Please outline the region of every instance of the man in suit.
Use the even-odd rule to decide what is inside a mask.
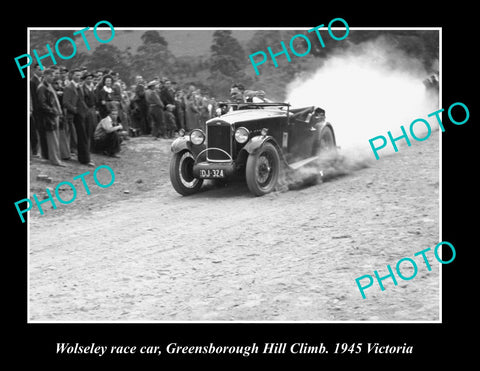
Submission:
[[[168,79],[164,79],[162,85],[160,89],[160,98],[162,101],[165,107],[169,104],[171,104],[175,105],[175,99],[173,90],[171,86],[171,81]]]
[[[112,72],[112,110],[116,110],[118,113],[118,121],[121,123],[125,130],[128,130],[128,127],[126,125],[126,116],[122,106],[122,90],[120,77],[118,72]]]
[[[96,165],[90,160],[90,143],[85,125],[85,118],[88,112],[88,108],[85,102],[83,91],[80,84],[81,78],[81,71],[77,69],[73,71],[71,83],[64,88],[63,104],[68,116],[72,117],[77,137],[77,159],[81,163],[92,167]]]
[[[37,91],[39,115],[42,127],[45,131],[48,153],[48,158],[52,164],[60,166],[66,166],[60,159],[59,140],[58,142],[59,132],[59,118],[63,115],[62,110],[55,91],[52,85],[54,81],[58,76],[58,70],[50,67],[44,70],[43,76],[43,80],[38,87]]]
[[[176,111],[175,109],[176,117],[177,128],[178,130],[182,129],[186,129],[185,118],[185,108],[186,110],[185,103],[184,94],[182,90],[178,90],[175,94],[175,99]]]
[[[145,90],[145,98],[148,105],[150,121],[152,125],[152,131],[151,129],[152,136],[156,139],[166,134],[165,130],[164,113],[164,105],[159,95],[156,90],[156,87],[159,83],[154,80],[147,84],[147,90]]]
[[[53,84],[53,87],[57,95],[58,100],[62,109],[63,115],[59,119],[59,141],[60,155],[62,160],[70,160],[71,156],[71,132],[75,130],[73,130],[73,123],[69,126],[69,124],[66,120],[65,110],[63,106],[63,94],[64,90],[63,83],[61,78],[56,78]]]
[[[150,134],[151,130],[149,123],[149,108],[145,96],[145,88],[142,76],[136,76],[136,82],[135,95],[133,99],[134,109],[134,118],[136,119],[137,125],[136,125],[141,131],[143,135]]]
[[[82,86],[85,103],[88,109],[85,119],[85,125],[87,132],[87,136],[90,142],[90,149],[93,141],[93,135],[97,125],[97,117],[95,104],[96,100],[93,81],[93,77],[94,77],[92,73],[87,73],[82,76],[83,81]]]
[[[33,156],[37,156],[39,144],[40,144],[40,151],[43,158],[48,159],[48,152],[45,132],[46,131],[42,130],[41,123],[39,116],[37,89],[40,84],[42,79],[43,71],[37,63],[34,67],[31,79],[30,80],[31,115],[30,116],[30,145]]]

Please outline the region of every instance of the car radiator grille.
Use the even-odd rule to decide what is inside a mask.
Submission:
[[[229,124],[222,125],[222,124],[215,123],[207,126],[207,134],[208,148],[219,148],[231,155],[232,136],[231,132],[231,128]],[[220,151],[216,150],[209,150],[207,153],[207,160],[220,161],[230,160],[230,158],[224,153]]]

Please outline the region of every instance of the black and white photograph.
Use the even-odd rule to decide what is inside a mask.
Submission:
[[[29,213],[29,321],[40,322],[218,321],[279,322],[382,321],[441,321],[439,294],[441,265],[433,255],[440,231],[439,123],[428,114],[439,110],[441,30],[437,29],[349,29],[339,21],[317,34],[309,29],[103,29],[97,38],[112,41],[102,44],[85,30],[91,51],[80,51],[81,35],[76,36],[76,56],[47,67],[30,69],[32,111],[30,129],[30,191],[37,196]],[[39,78],[53,88],[61,102],[56,144],[42,145],[42,135],[50,136],[42,109],[42,88],[33,89]],[[31,29],[30,36],[31,50],[72,35],[75,30]],[[58,43],[61,55],[72,55],[71,42]],[[415,252],[431,248],[425,256],[431,267]],[[401,126],[413,131],[402,138]],[[396,268],[398,260],[411,258]],[[428,120],[409,126],[418,118]]]
[[[463,70],[448,22],[379,22],[382,26],[367,26],[347,12],[319,14],[317,24],[307,21],[247,24],[219,22],[203,26],[185,23],[120,22],[106,13],[85,17],[85,22],[33,22],[24,25],[25,44],[9,51],[9,73],[26,89],[18,96],[25,119],[20,134],[26,137],[14,149],[21,156],[13,160],[27,170],[17,172],[19,186],[9,202],[9,221],[24,232],[25,249],[14,257],[24,267],[17,272],[24,301],[17,315],[30,337],[51,357],[63,360],[91,358],[166,360],[221,358],[303,360],[395,358],[409,360],[427,357],[453,326],[451,305],[459,303],[459,282],[467,282],[459,265],[470,259],[464,246],[466,225],[455,229],[466,201],[471,146],[456,144],[472,138],[473,96],[461,88],[468,70],[466,61]]]

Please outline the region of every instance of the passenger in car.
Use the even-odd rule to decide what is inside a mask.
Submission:
[[[236,83],[231,86],[230,92],[230,96],[233,103],[258,103],[273,102],[270,100],[265,98],[265,92],[261,90],[256,91],[254,90],[246,90],[242,84]],[[232,109],[235,110],[236,108]]]

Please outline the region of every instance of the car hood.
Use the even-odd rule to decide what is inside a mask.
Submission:
[[[221,121],[226,122],[232,124],[256,120],[260,120],[268,118],[277,117],[286,117],[287,111],[283,110],[276,107],[272,108],[268,108],[258,109],[249,109],[232,111],[225,114],[219,117],[213,118],[207,121],[207,125],[212,122]]]

